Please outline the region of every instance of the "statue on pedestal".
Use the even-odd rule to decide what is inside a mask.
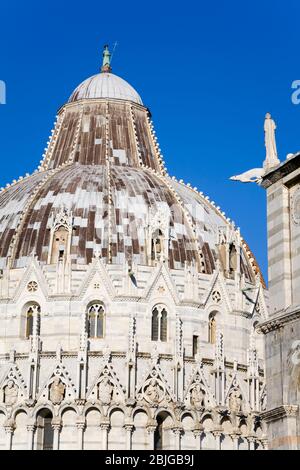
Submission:
[[[65,393],[65,386],[58,376],[54,380],[50,387],[50,400],[54,405],[58,405],[63,401]]]
[[[109,405],[111,402],[113,390],[113,386],[110,381],[108,377],[106,377],[99,383],[98,388],[98,396],[101,402],[105,405]]]
[[[4,389],[4,401],[6,405],[10,405],[10,406],[14,405],[17,401],[18,396],[18,392],[19,388],[18,387],[13,380],[9,380],[7,383],[7,384]]]

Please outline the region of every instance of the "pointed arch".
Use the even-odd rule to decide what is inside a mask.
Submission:
[[[103,303],[99,301],[93,301],[88,304],[87,311],[87,327],[88,337],[92,339],[103,338],[105,334],[104,335],[105,317],[105,309]]]
[[[168,342],[168,314],[167,309],[163,304],[158,304],[152,309],[151,326],[151,340],[155,341]]]
[[[208,323],[208,342],[211,344],[215,344],[216,342],[217,323],[216,316],[216,312],[212,312],[209,314]]]
[[[35,450],[53,450],[54,432],[52,426],[53,412],[48,408],[43,408],[38,411],[36,418],[36,425],[37,427],[35,435]]]
[[[30,339],[31,336],[36,335],[40,335],[41,319],[41,307],[37,302],[33,301],[25,304],[22,310],[21,321],[21,327],[20,336],[26,339]]]

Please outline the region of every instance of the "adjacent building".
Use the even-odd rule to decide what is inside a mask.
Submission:
[[[300,394],[300,153],[288,155],[286,161],[282,163],[278,162],[268,167],[261,184],[267,191],[268,240],[269,284],[270,304],[269,319],[261,325],[260,329],[265,334],[266,348],[266,369],[268,404],[268,408],[264,415],[268,428],[269,445],[271,449],[286,449],[293,450],[300,449],[300,416],[299,412]]]

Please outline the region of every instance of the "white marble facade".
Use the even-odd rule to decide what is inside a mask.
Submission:
[[[95,257],[90,265],[70,272],[71,291],[57,294],[54,287],[58,272],[41,266],[34,257],[26,269],[4,270],[0,282],[0,335],[1,339],[0,386],[0,444],[2,449],[39,449],[46,448],[69,449],[219,449],[252,449],[266,447],[265,428],[259,414],[265,407],[265,395],[262,335],[255,333],[255,325],[266,316],[265,298],[259,281],[252,302],[242,294],[241,289],[251,285],[242,283],[241,277],[229,281],[217,270],[212,276],[184,270],[171,272],[163,262],[154,267],[135,266],[135,284],[123,266],[105,266],[100,258]],[[88,313],[92,305],[102,324],[98,334],[90,331]],[[156,306],[160,317],[157,340],[152,340],[152,313]],[[32,304],[32,333],[27,339],[25,313]],[[161,341],[162,309],[167,313],[165,337]],[[212,313],[216,323],[211,323]]]
[[[239,231],[214,202],[198,190],[168,176],[148,110],[132,87],[111,74],[109,51],[105,48],[105,61],[100,74],[82,83],[60,110],[41,163],[37,170],[0,190],[0,449],[171,449],[263,449],[267,447],[265,424],[261,417],[266,405],[263,335],[257,332],[257,324],[267,319],[267,294],[264,282],[254,257]]]

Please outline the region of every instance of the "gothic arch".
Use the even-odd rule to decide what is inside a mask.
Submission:
[[[18,408],[16,411],[14,419],[15,428],[14,431],[12,438],[12,450],[17,450],[27,448],[27,426],[28,416],[26,410],[23,408]]]
[[[76,414],[78,417],[80,414],[78,408],[76,406],[65,403],[59,407],[58,413],[57,415],[61,418],[66,410],[73,410]]]
[[[102,416],[101,412],[97,406],[90,406],[85,412],[85,427],[83,437],[83,449],[86,450],[93,449],[98,448],[96,449],[101,449],[102,445],[101,433],[99,431]]]
[[[60,410],[61,414],[62,426],[60,434],[60,450],[76,450],[77,446],[77,433],[76,420],[78,416],[76,409],[72,406],[65,406]]]
[[[86,309],[85,315],[86,321],[86,328],[89,339],[102,339],[105,337],[106,323],[106,308],[104,302],[99,300],[93,300],[88,303]]]
[[[165,407],[158,407],[154,414],[154,419],[157,419],[157,417],[159,414],[166,413],[172,418],[173,424],[174,426],[177,420],[175,415],[173,411],[174,410],[169,409]]]
[[[109,417],[110,421],[110,429],[108,435],[108,450],[114,450],[117,448],[121,450],[125,450],[126,446],[125,437],[124,426],[125,422],[126,414],[122,408],[123,407],[113,407],[110,411]]]
[[[156,303],[151,310],[151,340],[161,342],[168,342],[170,338],[170,314],[168,309],[165,303]]]
[[[200,423],[203,425],[207,420],[211,420],[214,427],[217,424],[214,416],[213,413],[209,412],[204,412],[201,417],[200,419]]]
[[[53,450],[54,438],[54,433],[52,428],[53,412],[48,408],[50,407],[45,406],[38,411],[36,418],[36,425],[37,427],[34,438],[35,443],[34,448],[38,450]]]
[[[45,408],[49,409],[49,411],[51,411],[53,416],[58,416],[56,415],[54,407],[51,402],[46,402],[48,403],[43,403],[34,408],[34,409],[31,415],[29,416],[34,417],[35,421],[36,419],[38,414],[41,410]]]
[[[221,314],[219,310],[212,309],[208,314],[208,322],[207,337],[207,341],[211,344],[215,344],[217,339],[217,331],[220,325],[220,318]]]
[[[118,405],[114,404],[109,407],[107,414],[108,417],[111,418],[111,415],[116,411],[120,411],[126,415],[126,406],[120,405]]]
[[[183,413],[181,421],[182,430],[181,443],[181,449],[184,450],[195,450],[195,437],[194,432],[193,432],[195,428],[196,422],[194,418],[191,413],[187,412]]]
[[[107,302],[102,299],[101,301],[99,298],[95,298],[95,296],[90,296],[90,300],[86,300],[88,301],[84,304],[87,306],[85,307],[87,311],[93,304],[98,304],[102,305],[106,312],[107,308]]]
[[[228,416],[223,416],[220,421],[220,425],[221,425],[225,434],[230,433],[233,429],[233,425],[231,416],[227,415]]]
[[[150,419],[149,415],[146,410],[140,407],[134,411],[132,418],[133,425],[132,442],[132,450],[140,450],[145,449],[150,450],[150,446],[149,437],[147,429],[147,424]]]
[[[181,412],[180,417],[180,422],[182,422],[182,421],[185,416],[189,416],[192,417],[196,424],[198,418],[197,415],[197,413],[193,410],[189,410],[187,411],[185,410]]]
[[[242,436],[246,436],[248,433],[248,424],[246,420],[247,419],[241,418],[239,424],[239,426],[238,427],[242,435]]]
[[[175,423],[172,413],[168,410],[164,409],[160,409],[156,414],[155,420],[157,424],[154,435],[154,450],[172,450],[174,447],[174,435],[172,429]]]
[[[27,407],[20,405],[22,406],[17,406],[13,411],[11,415],[11,417],[15,422],[16,417],[18,413],[23,412],[27,415],[28,418],[29,416],[28,409],[25,408]]]
[[[131,415],[134,420],[135,415],[138,413],[142,412],[146,413],[146,414],[148,418],[148,420],[151,420],[151,415],[150,411],[148,407],[138,407],[134,409]]]
[[[225,416],[222,416],[221,421],[220,419],[220,424],[225,432],[229,431],[226,428],[232,427],[232,417],[229,415]]]
[[[86,416],[86,415],[90,410],[94,409],[98,411],[99,411],[100,415],[103,416],[104,416],[104,414],[103,409],[101,405],[97,403],[95,403],[87,402],[83,410],[83,415]]]
[[[20,337],[28,340],[31,336],[35,334],[39,335],[41,326],[41,308],[40,303],[35,300],[30,300],[24,304],[21,310],[20,333]]]

